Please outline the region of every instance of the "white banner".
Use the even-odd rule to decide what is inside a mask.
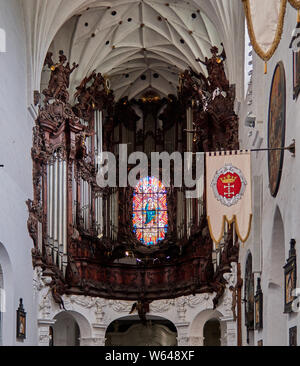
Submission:
[[[248,238],[250,231],[252,218],[251,191],[251,159],[250,152],[246,151],[233,151],[229,152],[206,153],[206,175],[207,215],[208,223],[211,237],[216,244],[219,244],[224,234],[225,223],[226,221],[230,224],[235,223],[236,232],[240,240],[244,243]]]
[[[272,57],[280,42],[283,30],[285,12],[286,10],[287,0],[243,0],[247,21],[250,40],[255,51],[264,61],[268,61]]]

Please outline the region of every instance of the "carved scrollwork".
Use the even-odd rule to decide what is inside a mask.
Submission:
[[[168,311],[175,305],[175,301],[174,299],[171,299],[167,300],[162,300],[156,301],[150,304],[150,309],[152,312],[159,313],[163,313]]]
[[[122,301],[114,300],[116,301],[108,301],[109,307],[111,307],[115,312],[122,313],[128,313],[128,315],[132,308],[132,302]]]
[[[207,57],[204,61],[196,59],[207,67],[208,75],[207,80],[203,74],[198,74],[190,69],[185,71],[181,76],[180,99],[184,105],[193,107],[194,117],[194,130],[188,132],[194,134],[194,141],[197,151],[239,150],[238,133],[238,118],[234,111],[234,88],[229,86],[229,82],[226,76],[224,68],[224,63],[226,56],[224,49],[218,56],[218,47],[211,48],[212,56],[209,60]]]
[[[114,107],[114,99],[113,92],[107,89],[106,84],[106,80],[101,73],[96,74],[95,70],[90,76],[85,78],[77,88],[77,92],[75,94],[75,98],[79,101],[73,108],[73,110],[76,114],[78,116],[86,121],[90,121],[93,113],[96,110],[100,110],[107,109],[111,112]]]

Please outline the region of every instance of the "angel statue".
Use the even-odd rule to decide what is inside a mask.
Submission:
[[[73,72],[79,65],[73,62],[73,66],[71,69],[69,61],[66,65],[67,58],[64,54],[63,51],[59,51],[59,62],[55,65],[52,59],[52,53],[49,52],[46,57],[45,64],[49,67],[51,71],[51,75],[50,79],[47,90],[46,88],[43,92],[46,98],[46,103],[50,98],[58,99],[66,103],[68,102],[69,98],[69,94],[67,90],[69,88],[70,80],[70,76]]]

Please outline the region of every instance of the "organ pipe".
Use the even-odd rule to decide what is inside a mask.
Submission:
[[[95,217],[96,223],[97,233],[99,237],[102,233],[103,235],[103,199],[100,195],[96,197],[95,207],[96,213]]]
[[[76,223],[76,214],[78,198],[77,197],[77,183],[75,179],[74,164],[72,164],[72,222],[75,227]]]
[[[102,153],[103,151],[103,112],[101,111],[95,111],[95,116],[94,114],[95,122],[95,164],[98,172],[99,169],[101,152]]]
[[[53,183],[54,199],[53,224],[54,222],[53,229],[54,250],[54,262],[55,264],[57,260],[58,246],[58,202],[59,204],[58,198],[59,200],[58,191],[58,182],[59,170],[58,165],[57,154],[55,154],[54,169]]]
[[[184,227],[185,223],[184,218],[184,192],[181,191],[177,191],[177,234],[179,239],[182,239],[184,236]]]
[[[193,130],[193,115],[192,108],[189,107],[187,110],[187,130],[189,131]],[[187,133],[187,152],[192,152],[193,144],[193,136],[191,133]]]
[[[63,178],[64,180],[63,173],[63,163],[60,157],[58,160],[59,169],[58,167],[59,173],[59,190],[58,195],[59,199],[58,212],[58,223],[59,221],[58,230],[58,238],[59,246],[61,246],[63,242],[63,211],[64,205],[63,188]]]
[[[62,267],[62,259],[64,254],[67,254],[67,163],[62,158],[61,152],[57,151],[53,155],[47,166],[47,212],[48,238],[50,246],[54,245],[52,251],[54,263],[59,262],[59,266]]]
[[[66,161],[63,161],[63,220],[62,218],[63,224],[63,237],[62,235],[63,241],[63,248],[64,254],[67,254],[67,165]]]
[[[54,193],[53,189],[54,169],[54,163],[53,158],[50,163],[49,170],[50,174],[49,179],[49,185],[48,189],[49,193],[49,235],[52,240],[54,231],[53,228],[54,208]]]
[[[68,241],[68,183],[68,163],[64,160],[62,151],[59,149],[54,152],[47,166],[47,231],[49,243],[52,248],[52,252],[54,263],[57,263],[61,269],[65,270],[67,263]],[[82,228],[87,231],[92,227],[92,215],[94,209],[94,217],[98,236],[106,235],[116,241],[118,234],[118,189],[112,189],[108,195],[104,198],[101,193],[96,194],[94,204],[92,202],[93,194],[91,184],[81,177],[78,184],[75,178],[75,166],[72,162],[72,203],[72,223],[76,226],[77,209],[75,204],[79,204],[80,214],[82,222]],[[101,162],[99,158],[103,150],[103,115],[102,111],[96,111],[94,122],[95,136],[86,138],[87,153],[93,153],[92,148],[94,145],[95,163],[97,170]],[[88,122],[82,121],[84,125],[88,126]]]

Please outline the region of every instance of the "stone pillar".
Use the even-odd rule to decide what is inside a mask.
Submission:
[[[56,321],[57,320],[53,320],[39,319],[38,322],[38,345],[41,346],[49,346],[50,340],[50,327],[54,325]]]
[[[89,338],[81,338],[80,341],[80,346],[105,346],[106,337],[105,339],[107,325],[103,324],[92,324],[93,330],[93,337]]]
[[[203,346],[204,344],[204,338],[202,336],[196,337],[193,336],[189,338],[189,346]]]
[[[189,346],[189,343],[188,328],[190,324],[191,323],[177,323],[175,325],[177,329],[178,334],[177,336],[178,346]]]
[[[96,346],[100,347],[101,346],[105,346],[105,336],[104,338],[100,338],[95,337],[91,338],[80,338],[80,346],[86,347],[89,346]]]
[[[224,317],[220,319],[221,329],[221,346],[237,346],[237,324],[232,317]]]

